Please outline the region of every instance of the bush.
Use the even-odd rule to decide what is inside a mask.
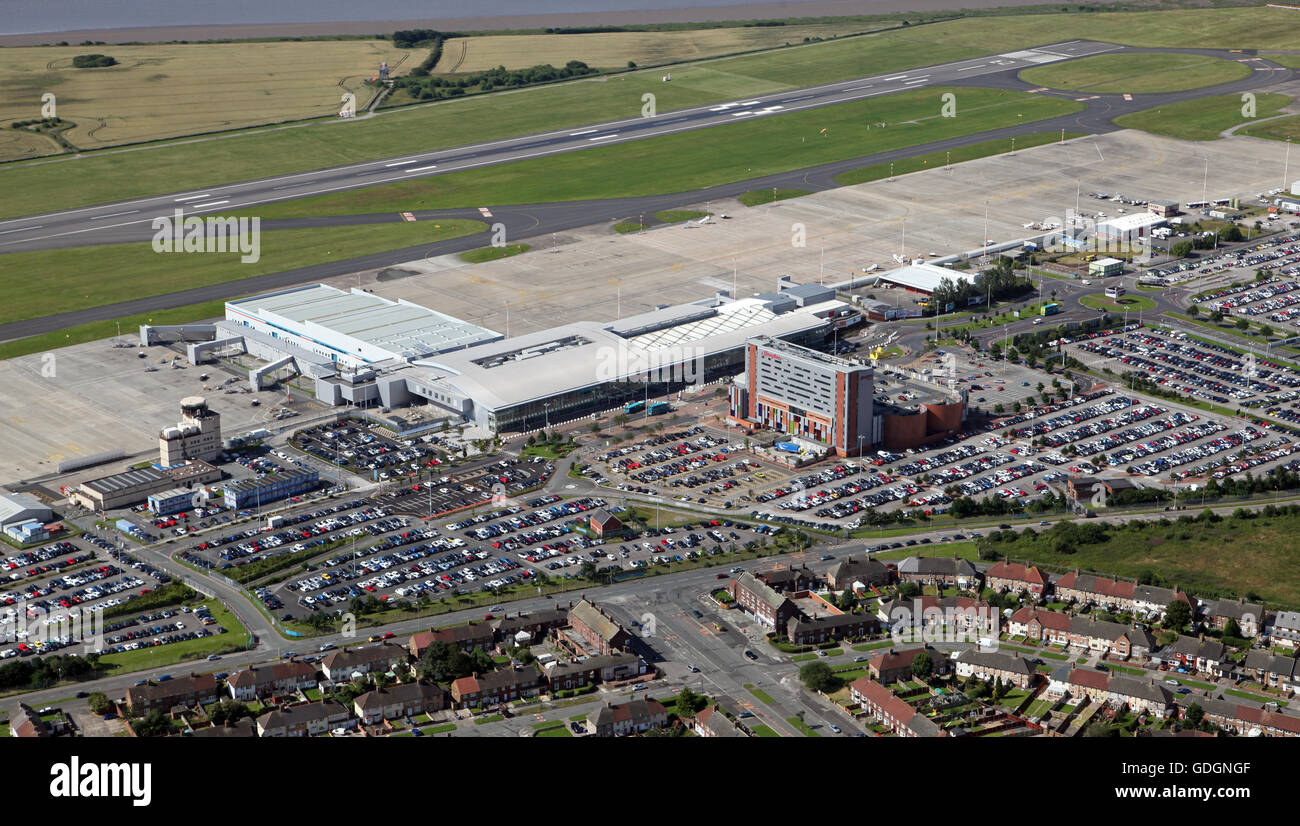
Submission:
[[[106,67],[117,65],[118,61],[114,58],[110,56],[101,54],[87,54],[73,57],[73,66],[76,68],[93,68]]]

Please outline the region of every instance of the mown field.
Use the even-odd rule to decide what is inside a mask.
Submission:
[[[778,26],[735,27],[661,32],[642,31],[569,34],[494,35],[448,39],[439,62],[433,69],[434,73],[471,72],[491,69],[501,65],[513,69],[548,63],[558,67],[575,58],[599,69],[622,69],[630,59],[640,65],[687,61],[739,52],[801,43],[805,37],[831,38],[884,26],[850,22]]]
[[[1116,126],[1131,128],[1169,137],[1191,140],[1216,140],[1221,132],[1249,121],[1275,114],[1290,102],[1290,97],[1281,94],[1257,94],[1255,116],[1249,118],[1242,115],[1243,103],[1240,95],[1226,95],[1201,98],[1125,115],[1115,119]],[[1242,128],[1237,134],[1250,134],[1249,128]]]
[[[1084,92],[1117,94],[1126,93],[1138,94],[1168,92],[1207,87],[1239,80],[1251,74],[1253,70],[1245,63],[1197,55],[1167,53],[1132,53],[1128,54],[1105,54],[1025,69],[1019,73],[1020,80],[1040,86]]]
[[[1011,140],[998,140],[981,142],[949,151],[930,153],[911,157],[898,161],[873,165],[838,174],[835,178],[836,183],[845,186],[887,178],[892,172],[895,176],[928,169],[942,167],[946,164],[955,163],[1012,152]],[[1066,131],[1063,135],[1059,132],[1051,133],[1036,133],[1018,136],[1013,144],[1016,151],[1082,136],[1083,133]]]
[[[42,94],[55,94],[58,117],[78,124],[64,136],[79,148],[86,149],[337,114],[345,88],[356,94],[359,108],[369,99],[361,81],[376,75],[383,59],[399,74],[418,53],[394,47],[388,40],[333,41],[80,47],[0,48],[0,122],[5,128],[0,141],[0,161],[21,157],[24,148],[9,137],[9,123],[41,116]],[[80,70],[72,66],[72,57],[87,53],[107,53],[118,60],[118,66]],[[40,137],[39,142],[46,153],[60,150],[52,141]]]
[[[267,217],[295,217],[431,209],[487,204],[530,203],[672,193],[706,187],[1038,120],[1069,114],[1083,108],[1080,103],[1024,93],[967,87],[925,89],[812,110],[754,119],[712,128],[704,140],[699,133],[683,133],[541,158],[258,207],[255,213]],[[941,95],[953,90],[961,102],[960,117],[939,117]],[[866,124],[888,123],[867,129]]]
[[[0,292],[6,299],[0,306],[0,324],[229,281],[472,234],[488,229],[482,222],[457,219],[437,227],[431,222],[403,222],[364,226],[262,231],[260,259],[255,263],[241,264],[240,253],[159,253],[147,242],[8,254],[0,256]]]
[[[1237,134],[1279,140],[1300,141],[1300,114],[1289,117],[1281,118],[1241,129]]]

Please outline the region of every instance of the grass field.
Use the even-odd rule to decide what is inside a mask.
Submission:
[[[911,37],[918,41],[954,45],[976,46],[997,52],[1077,38],[1095,39],[1122,45],[1177,48],[1266,49],[1293,49],[1300,38],[1300,13],[1286,9],[1260,7],[1131,12],[1017,14],[970,18],[915,27],[904,35],[895,33],[895,37]]]
[[[1152,310],[1157,306],[1152,299],[1142,296],[1128,294],[1117,299],[1108,298],[1104,293],[1080,297],[1080,303],[1087,307],[1098,309],[1104,309],[1122,313],[1126,310],[1132,312]]]
[[[754,688],[749,690],[755,697],[765,704],[772,705],[775,701],[771,696],[761,689]]]
[[[418,62],[417,53],[396,48],[387,40],[343,40],[339,41],[153,45],[82,47],[20,47],[0,49],[0,121],[7,127],[9,122],[39,117],[44,92],[55,93],[58,117],[77,124],[63,136],[83,149],[338,114],[344,89],[355,93],[359,109],[369,97],[361,82],[377,74],[378,64],[386,59],[395,73],[402,73],[408,63]],[[111,54],[120,64],[109,68],[77,69],[71,66],[73,56],[90,52]],[[0,161],[23,157],[20,146],[0,141]],[[60,151],[52,141],[43,138],[44,153]]]
[[[1083,107],[1077,102],[1008,91],[976,88],[957,89],[964,116],[955,118],[939,117],[940,98],[946,87],[909,92],[711,128],[708,142],[691,133],[672,135],[393,184],[263,206],[255,210],[262,217],[296,217],[429,209],[487,204],[527,203],[664,194],[716,185],[804,167],[1072,113]],[[865,129],[866,122],[889,125]],[[716,146],[728,146],[727,153],[717,153]]]
[[[1129,54],[1104,54],[1025,69],[1018,74],[1023,81],[1039,86],[1093,93],[1148,93],[1167,92],[1206,87],[1242,79],[1253,72],[1247,64],[1199,55],[1164,53],[1133,53]]]
[[[958,557],[974,561],[978,559],[975,543],[971,542],[949,542],[926,545],[920,545],[873,554],[873,558],[883,560],[902,560],[913,556],[922,557]],[[925,529],[918,526],[910,530],[916,532]]]
[[[1236,134],[1278,140],[1300,141],[1300,114],[1289,117],[1281,118],[1249,127],[1243,128]]]
[[[228,630],[225,634],[184,641],[119,653],[101,655],[100,663],[120,673],[164,666],[187,661],[203,659],[213,653],[225,653],[239,650],[248,643],[249,634],[232,612],[219,601],[214,599],[205,602],[219,625]]]
[[[1254,592],[1272,605],[1300,606],[1300,545],[1291,539],[1300,529],[1300,516],[1284,515],[1243,520],[1227,518],[1217,523],[1171,524],[1163,527],[1158,521],[1130,523],[1137,529],[1107,529],[1106,541],[1096,544],[1077,544],[1073,554],[1054,552],[1045,534],[996,544],[996,550],[1011,557],[1135,578],[1149,570],[1193,594],[1202,589],[1222,589],[1241,595]]]
[[[508,69],[524,68],[539,64],[562,66],[570,60],[579,60],[599,69],[622,69],[630,59],[641,66],[686,61],[746,51],[801,43],[805,37],[830,38],[878,27],[856,22],[845,22],[772,27],[734,27],[661,32],[641,31],[570,34],[492,35],[446,40],[440,60],[433,73],[464,73],[487,70],[503,65]]]
[[[512,244],[500,247],[488,247],[467,251],[460,254],[460,258],[469,263],[480,263],[513,256],[525,252],[531,248],[529,244]]]
[[[88,205],[177,190],[179,180],[188,189],[474,143],[641,115],[643,93],[654,93],[659,116],[683,108],[986,54],[983,49],[961,46],[936,46],[918,49],[914,42],[873,36],[795,47],[768,54],[729,58],[675,67],[671,83],[663,83],[660,70],[633,72],[606,79],[581,81],[394,110],[383,110],[380,117],[352,121],[309,123],[300,127],[255,130],[211,140],[177,142],[140,151],[94,154],[76,159],[76,173],[70,174],[65,160],[27,163],[4,168],[0,177],[0,217]],[[32,192],[41,192],[41,200],[33,201]]]
[[[947,152],[937,152],[912,157],[893,162],[892,167],[888,162],[848,171],[835,176],[835,182],[843,186],[888,178],[892,170],[895,176],[943,166],[947,163],[955,163],[1010,152],[1012,143],[1008,140],[981,142]],[[1020,136],[1015,139],[1015,150],[1025,149],[1062,140],[1062,133],[1052,133],[1037,133]],[[1080,137],[1082,133],[1065,131],[1064,139]]]
[[[665,223],[678,223],[693,220],[700,219],[711,213],[701,211],[685,210],[663,210],[653,213],[654,217],[658,220]]]
[[[255,263],[241,264],[239,253],[156,253],[149,242],[18,253],[0,256],[0,292],[8,298],[0,307],[0,323],[110,304],[125,300],[223,282],[382,251],[463,236],[487,230],[481,222],[460,219],[437,227],[430,222],[266,231],[261,234],[261,258]],[[71,331],[64,331],[65,343],[72,343]]]
[[[820,737],[821,735],[796,716],[787,719],[787,722],[802,734],[807,737]]]
[[[811,194],[808,190],[780,188],[755,190],[741,194],[737,199],[746,206],[753,207],[771,203],[781,200],[800,197]]]
[[[781,737],[772,729],[765,725],[759,724],[751,727],[751,729],[756,736],[761,737]]]
[[[1290,98],[1284,94],[1257,94],[1255,117],[1247,118],[1242,115],[1243,103],[1239,95],[1212,96],[1124,115],[1115,120],[1116,125],[1126,128],[1132,128],[1169,137],[1191,140],[1213,140],[1219,138],[1221,132],[1248,121],[1273,115],[1290,102]],[[1244,127],[1238,134],[1251,134]]]
[[[1293,68],[1300,68],[1300,54],[1275,54],[1269,55],[1262,55],[1279,64]]]

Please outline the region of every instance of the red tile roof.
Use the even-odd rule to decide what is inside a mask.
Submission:
[[[1032,566],[1028,567],[1022,564],[1016,563],[999,562],[990,568],[986,574],[986,578],[998,578],[1043,585],[1047,584],[1047,578],[1039,568]]]

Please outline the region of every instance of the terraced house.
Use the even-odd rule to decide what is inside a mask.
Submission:
[[[408,661],[408,649],[398,645],[383,642],[372,645],[332,652],[321,662],[321,670],[325,677],[334,682],[347,681],[355,674],[385,673]]]
[[[667,725],[668,721],[667,711],[663,705],[652,699],[636,699],[617,705],[606,704],[589,715],[586,722],[588,732],[596,736],[605,737],[616,737],[645,732],[653,728],[660,728]]]
[[[1145,658],[1156,648],[1156,641],[1149,631],[1120,623],[1094,619],[1088,616],[1075,616],[1024,606],[1008,619],[1009,634],[1054,645],[1077,647],[1123,659],[1134,657]]]
[[[1264,622],[1264,608],[1262,604],[1246,603],[1242,600],[1220,599],[1205,606],[1204,615],[1208,623],[1217,630],[1224,631],[1229,620],[1236,622],[1243,638],[1251,639],[1259,634]]]
[[[929,645],[908,649],[896,649],[892,648],[870,660],[868,664],[868,673],[872,679],[886,685],[912,679],[912,665],[918,654],[925,653],[931,658],[935,674],[947,674],[952,667],[947,655]]]
[[[837,591],[853,587],[855,583],[861,583],[864,587],[889,585],[893,583],[896,573],[894,569],[874,559],[855,559],[850,555],[836,563],[827,574],[827,584],[830,589]]]
[[[812,645],[832,640],[861,637],[876,633],[881,628],[878,618],[869,614],[856,614],[847,613],[809,619],[798,617],[789,619],[786,627],[788,640],[794,645]]]
[[[926,557],[909,557],[901,562],[898,567],[898,577],[901,581],[944,588],[975,589],[980,587],[983,577],[971,561],[958,558]]]
[[[316,668],[309,664],[295,660],[289,662],[244,669],[230,676],[226,681],[231,697],[236,700],[247,701],[262,697],[291,693],[306,689],[314,688],[317,684]]]
[[[937,737],[949,736],[932,721],[913,707],[893,694],[881,684],[864,676],[853,682],[850,687],[850,697],[861,709],[869,714],[882,726],[899,737]]]
[[[1300,717],[1293,712],[1281,710],[1271,703],[1266,705],[1228,698],[1205,698],[1196,700],[1204,712],[1204,718],[1223,729],[1227,733],[1242,736],[1300,737]]]
[[[1027,593],[1036,598],[1042,597],[1051,588],[1048,576],[1035,566],[1027,566],[1023,564],[1006,562],[997,562],[985,572],[985,586],[991,589],[1008,593]]]
[[[1196,603],[1178,588],[1166,588],[1110,579],[1090,574],[1082,574],[1075,570],[1058,579],[1054,587],[1058,598],[1067,601],[1072,600],[1083,603],[1091,603],[1111,611],[1144,612],[1162,617],[1168,604],[1176,599],[1186,602],[1191,610],[1195,611]]]
[[[730,738],[747,736],[722,712],[719,706],[715,704],[698,712],[695,716],[692,724],[695,734],[700,737],[715,737]]]
[[[434,713],[446,708],[449,703],[449,696],[447,691],[436,685],[419,682],[412,682],[369,691],[355,698],[353,711],[363,724],[371,725],[383,720]]]
[[[1300,689],[1300,664],[1295,658],[1277,655],[1262,649],[1253,649],[1248,652],[1241,669],[1254,679],[1264,685],[1285,690],[1294,691]]]
[[[1067,697],[1078,699],[1086,697],[1093,702],[1116,706],[1126,705],[1134,713],[1146,712],[1164,717],[1174,706],[1172,693],[1168,689],[1152,680],[1122,675],[1114,675],[1090,669],[1073,668],[1068,665],[1062,665],[1051,674],[1045,694],[1048,699],[1057,700]]]
[[[485,674],[475,674],[455,680],[451,685],[451,697],[457,706],[463,708],[489,707],[536,695],[545,685],[542,675],[534,666],[522,667],[509,667]]]
[[[190,707],[216,702],[219,698],[219,693],[213,673],[197,674],[157,683],[127,688],[125,702],[133,714],[143,715],[155,709],[166,712],[179,705]]]
[[[356,721],[345,707],[333,700],[326,699],[322,701],[278,708],[258,717],[256,723],[259,737],[288,737],[319,736],[337,727],[355,728]]]
[[[1197,673],[1218,677],[1224,673],[1224,665],[1227,659],[1225,646],[1216,640],[1181,635],[1178,639],[1154,652],[1152,656],[1153,661],[1166,664],[1172,667],[1181,667]]]
[[[923,639],[932,640],[945,633],[970,636],[995,632],[999,627],[1000,613],[987,602],[972,597],[958,596],[940,597],[932,595],[924,595],[910,599],[902,599],[882,604],[878,610],[878,615],[892,628],[920,629],[920,633],[929,634]]]
[[[789,621],[800,613],[795,603],[749,572],[743,572],[728,583],[728,591],[739,607],[754,615],[759,621],[770,628],[787,629]]]
[[[974,677],[991,684],[1000,679],[1004,684],[1009,683],[1018,688],[1027,689],[1038,681],[1038,676],[1034,665],[1022,657],[996,652],[982,652],[974,647],[955,654],[953,661],[956,675],[962,679]]]
[[[579,689],[591,685],[628,679],[646,674],[648,670],[647,664],[636,654],[618,652],[613,654],[590,657],[582,661],[563,663],[552,662],[542,667],[548,691],[553,694],[557,691]]]
[[[634,637],[592,602],[583,599],[576,604],[571,606],[568,613],[568,634],[576,639],[580,646],[586,653],[603,655],[623,651],[632,643]]]

